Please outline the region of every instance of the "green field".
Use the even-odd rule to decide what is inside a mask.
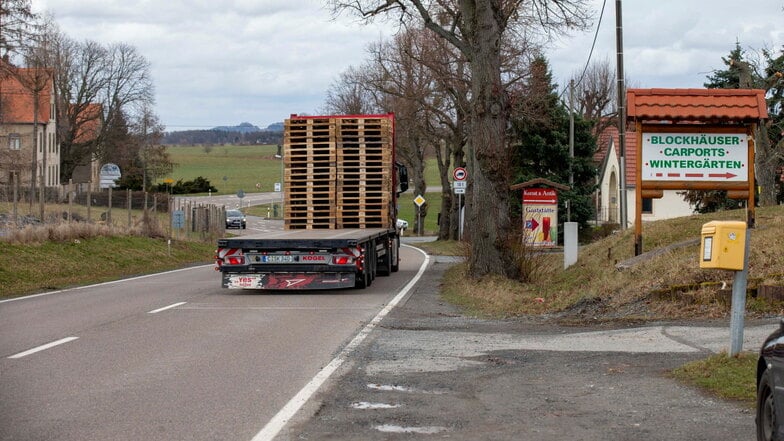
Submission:
[[[235,194],[241,189],[247,193],[274,191],[274,183],[282,181],[282,161],[274,156],[277,151],[276,145],[228,146],[171,146],[166,149],[176,166],[169,178],[186,181],[202,176],[218,189],[218,194]],[[437,233],[437,214],[440,210],[441,193],[429,193],[423,195],[429,206],[429,214],[425,219],[425,234]],[[412,233],[417,214],[417,210],[413,200],[415,196],[410,189],[399,200],[399,217],[409,222],[410,229],[408,234]],[[434,158],[426,161],[425,174],[426,183],[431,186],[439,185],[438,167]]]
[[[176,166],[169,178],[186,181],[202,176],[218,189],[218,194],[234,194],[241,189],[247,193],[258,192],[274,192],[274,183],[282,181],[282,160],[274,157],[278,147],[271,145],[253,145],[249,146],[173,146],[166,148]],[[159,182],[163,181],[162,177]]]
[[[171,175],[158,180],[162,183],[164,178],[187,181],[202,176],[218,189],[218,194],[235,194],[240,188],[246,192],[274,192],[274,183],[282,181],[282,160],[274,157],[278,147],[274,145],[262,145],[240,146],[226,145],[228,146],[170,146],[166,149],[175,165]],[[425,168],[425,179],[429,186],[439,185],[438,168],[435,159],[428,159]]]

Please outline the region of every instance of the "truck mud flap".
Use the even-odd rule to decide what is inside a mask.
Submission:
[[[223,287],[233,289],[291,290],[310,290],[351,288],[355,287],[355,273],[300,273],[258,274],[239,274],[223,273]]]

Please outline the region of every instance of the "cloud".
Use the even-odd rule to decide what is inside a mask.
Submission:
[[[392,33],[392,29],[381,25],[362,26],[354,17],[333,18],[321,0],[290,0],[178,1],[127,0],[123,1],[85,0],[76,3],[70,0],[35,0],[34,7],[39,11],[45,9],[51,12],[63,31],[76,40],[92,40],[102,43],[123,42],[133,45],[150,62],[156,89],[156,111],[170,130],[192,127],[209,127],[248,121],[261,126],[280,121],[291,113],[313,113],[323,105],[323,97],[330,84],[350,65],[360,65],[366,58],[366,45]]]
[[[366,46],[394,33],[393,25],[382,23],[365,26],[348,13],[334,19],[325,6],[327,0],[231,0],[227,1],[195,0],[33,0],[34,9],[52,12],[61,29],[76,40],[89,39],[103,43],[122,42],[132,45],[151,63],[156,90],[156,111],[169,130],[236,124],[245,120],[263,127],[295,113],[315,113],[322,107],[326,90],[349,66],[359,66],[367,59]],[[729,54],[738,40],[744,49],[781,48],[784,43],[782,0],[755,0],[754,5],[739,6],[734,0],[714,0],[710,2],[662,0],[623,2],[625,73],[636,87],[701,87],[711,70],[724,68],[720,58]],[[556,82],[564,85],[572,75],[585,67],[594,31],[561,36],[547,53]],[[615,66],[615,2],[608,0],[593,60],[607,60]],[[589,0],[597,15],[603,0]]]
[[[715,0],[708,2],[662,0],[655,2],[623,2],[623,42],[624,70],[627,78],[637,87],[702,87],[711,71],[725,68],[722,61],[734,48],[737,40],[745,50],[759,50],[766,47],[781,49],[784,42],[784,13],[781,0],[756,0],[753,6],[740,6],[732,0]],[[559,83],[566,84],[574,72],[582,71],[588,59],[594,29],[570,39],[563,39],[548,53],[555,76]],[[616,66],[616,28],[614,2],[608,0],[592,60],[610,60],[612,66]],[[591,0],[597,12],[601,8],[602,0]]]

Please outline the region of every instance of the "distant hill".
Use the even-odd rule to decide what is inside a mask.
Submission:
[[[262,129],[248,122],[244,122],[236,126],[220,126],[205,130],[192,130],[165,132],[162,142],[165,145],[223,145],[274,144],[282,144],[283,122],[270,124],[266,129]]]
[[[260,128],[248,122],[244,122],[236,126],[221,126],[215,127],[211,130],[230,132],[246,133],[259,132],[262,130]]]
[[[282,122],[277,122],[279,123],[274,123],[269,125],[266,129],[267,131],[278,132],[283,132],[284,128],[284,123]]]

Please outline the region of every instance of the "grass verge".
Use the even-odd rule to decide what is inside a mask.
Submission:
[[[155,239],[131,236],[115,236],[111,237],[95,237],[58,242],[29,243],[19,244],[0,242],[0,255],[9,256],[0,268],[0,296],[5,298],[102,282],[174,269],[196,264],[206,264],[212,261],[215,245],[211,244],[181,241],[172,241],[170,253],[166,239]]]
[[[458,265],[448,273],[443,284],[444,295],[457,304],[471,305],[472,314],[489,316],[510,317],[548,313],[567,321],[572,320],[580,324],[603,322],[641,322],[654,320],[726,318],[730,310],[730,295],[734,272],[725,270],[701,269],[699,265],[699,240],[702,225],[712,220],[744,219],[745,211],[736,210],[646,223],[643,227],[644,252],[655,251],[647,259],[620,270],[617,265],[634,257],[634,231],[630,229],[580,247],[578,262],[564,270],[562,253],[543,253],[533,250],[522,251],[517,263],[531,273],[527,283],[491,277],[474,279],[467,276],[465,268]],[[784,206],[757,208],[757,227],[752,231],[749,261],[747,315],[759,318],[784,314],[784,302],[756,296],[758,286],[784,286],[784,261],[780,256],[784,243]],[[470,247],[456,248],[470,253]]]
[[[746,405],[753,407],[756,400],[756,375],[757,353],[744,352],[735,357],[729,357],[726,351],[704,359],[689,363],[675,370],[673,376],[684,383],[701,388],[720,398],[742,402]]]

